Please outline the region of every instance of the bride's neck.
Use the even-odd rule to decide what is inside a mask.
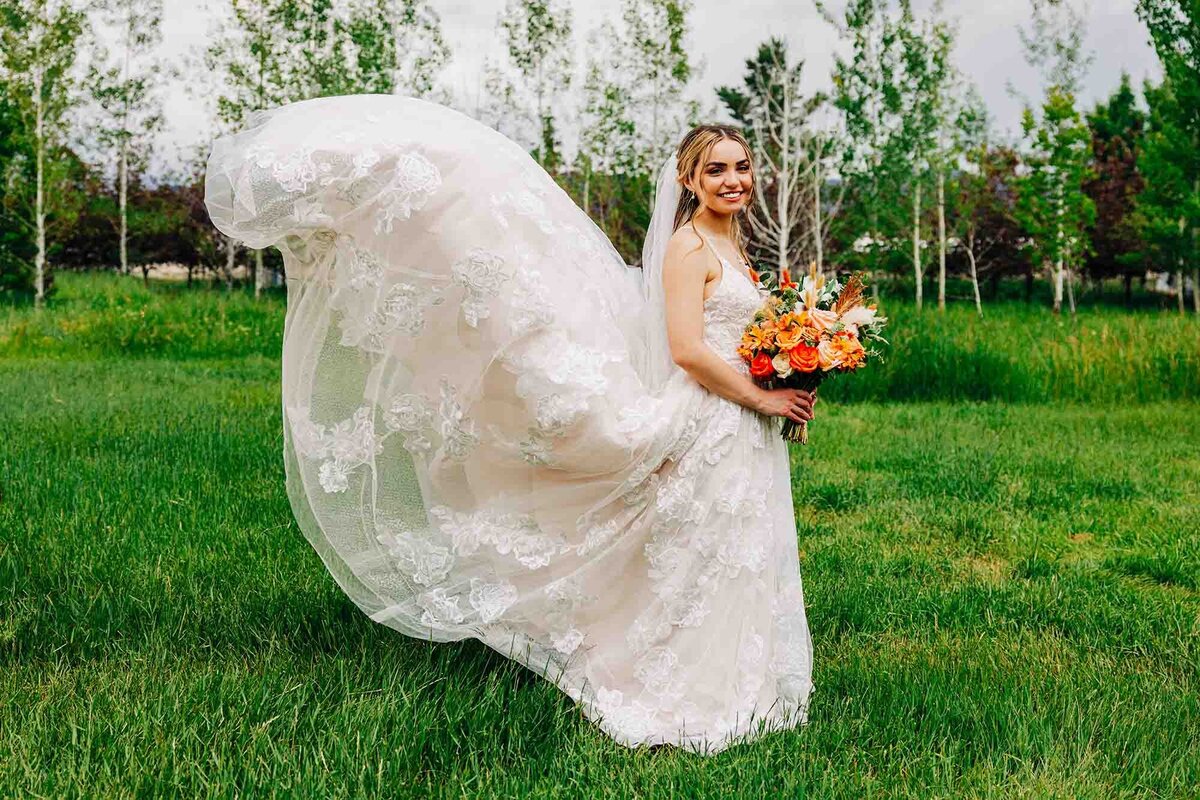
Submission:
[[[732,239],[733,216],[716,214],[706,208],[702,208],[692,216],[690,221],[693,227],[701,233],[712,237]]]

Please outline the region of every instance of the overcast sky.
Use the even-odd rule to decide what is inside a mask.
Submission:
[[[707,110],[716,98],[712,87],[740,82],[745,62],[760,42],[773,35],[786,38],[791,52],[804,58],[809,91],[828,87],[833,57],[840,44],[834,31],[819,16],[810,0],[695,0],[691,21],[691,49],[706,64],[692,92]],[[980,90],[1000,132],[1018,132],[1021,104],[1009,89],[1033,98],[1039,94],[1038,76],[1025,64],[1016,28],[1026,20],[1028,0],[945,0],[946,15],[957,21],[959,32],[955,56],[959,68]],[[1123,70],[1131,74],[1136,84],[1158,74],[1157,61],[1134,11],[1134,0],[1090,0],[1086,47],[1095,56],[1081,95],[1086,108],[1110,93]],[[505,0],[431,0],[442,20],[443,33],[453,53],[443,81],[461,97],[474,97],[483,56],[501,54],[496,20]],[[165,164],[178,163],[181,151],[194,149],[212,135],[207,110],[179,84],[172,84],[167,96],[162,154]],[[210,27],[210,15],[197,0],[165,0],[163,51],[172,55],[205,46]],[[574,0],[575,39],[581,57],[587,33],[606,18],[617,19],[621,0]],[[930,8],[933,0],[913,0],[918,13]],[[830,0],[830,7],[841,8],[840,0]]]

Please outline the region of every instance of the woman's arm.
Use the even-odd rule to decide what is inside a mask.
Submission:
[[[668,341],[673,360],[708,390],[731,401],[761,413],[786,416],[798,422],[811,419],[812,398],[809,393],[794,389],[765,390],[720,357],[703,340],[703,294],[707,276],[707,251],[702,247],[693,250],[678,236],[668,243],[663,264],[663,278]]]

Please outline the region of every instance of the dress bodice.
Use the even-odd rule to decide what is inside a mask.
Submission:
[[[704,300],[704,341],[720,356],[745,374],[749,374],[748,366],[737,352],[743,331],[755,313],[763,304],[768,292],[752,282],[744,266],[733,265],[719,253],[708,239],[701,234],[706,243],[722,264],[722,275],[713,294]]]

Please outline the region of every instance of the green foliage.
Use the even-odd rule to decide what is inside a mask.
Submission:
[[[1020,220],[1030,235],[1035,262],[1071,264],[1073,259],[1082,259],[1090,252],[1090,243],[1085,231],[1094,221],[1095,205],[1084,191],[1084,183],[1093,176],[1090,161],[1090,132],[1076,108],[1074,96],[1056,87],[1050,87],[1039,114],[1027,107],[1021,120],[1027,148],[1025,163],[1028,171],[1022,183],[1017,207]]]
[[[1123,73],[1120,85],[1105,102],[1099,102],[1088,118],[1095,175],[1083,186],[1096,207],[1095,222],[1090,232],[1093,254],[1087,265],[1087,272],[1097,279],[1143,272],[1148,265],[1138,252],[1140,244],[1133,214],[1136,197],[1144,188],[1144,177],[1138,165],[1143,147],[1145,115],[1139,107],[1128,76]]]
[[[1142,258],[1170,269],[1177,265],[1194,263],[1197,253],[1196,239],[1193,232],[1200,224],[1200,152],[1194,145],[1187,127],[1188,110],[1183,108],[1170,80],[1165,78],[1158,87],[1147,83],[1144,92],[1150,111],[1146,130],[1138,160],[1138,168],[1145,180],[1144,187],[1137,198],[1134,219],[1142,244]]]

